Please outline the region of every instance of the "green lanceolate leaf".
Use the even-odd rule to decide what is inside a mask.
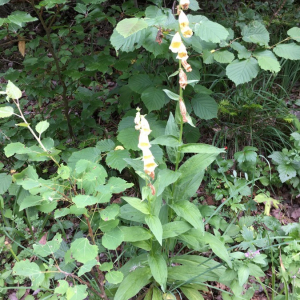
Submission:
[[[294,43],[291,43],[287,44],[280,44],[276,46],[273,50],[276,55],[283,58],[293,60],[300,60],[300,46]]]
[[[0,194],[2,194],[2,195],[7,191],[10,186],[12,182],[12,177],[9,175],[2,173],[0,175]]]
[[[45,278],[45,276],[44,272],[42,272],[37,264],[26,259],[25,261],[16,262],[12,272],[16,275],[28,277],[32,280],[32,287],[37,288],[41,285]]]
[[[13,107],[7,106],[2,107],[4,106],[0,107],[0,118],[4,118],[12,116],[14,112]]]
[[[222,259],[227,263],[229,267],[232,267],[232,263],[227,250],[223,242],[217,237],[207,232],[205,232],[203,238],[203,242],[208,243],[215,254]]]
[[[148,259],[149,266],[152,274],[155,280],[159,283],[161,287],[163,292],[167,291],[166,290],[167,274],[168,274],[166,261],[161,253],[156,253],[154,254],[149,254]]]
[[[165,239],[175,237],[180,235],[186,232],[192,228],[190,224],[184,221],[175,221],[173,222],[167,223],[163,225],[163,239]]]
[[[163,230],[162,229],[162,225],[160,219],[156,216],[151,215],[147,215],[145,218],[145,222],[146,222],[149,228],[156,238],[158,242],[162,245],[162,234]]]
[[[157,144],[170,147],[176,147],[181,145],[182,143],[178,141],[179,140],[175,137],[171,135],[162,135],[151,141],[151,144]]]
[[[169,206],[175,211],[177,215],[183,218],[189,223],[196,228],[201,229],[204,233],[204,223],[203,223],[201,214],[198,208],[192,203],[188,201],[184,200],[183,201],[179,201]]]
[[[163,169],[165,170],[160,170],[156,178],[157,178],[154,184],[154,185],[156,192],[156,196],[158,196],[162,194],[166,187],[173,183],[180,177],[181,173],[179,172],[175,172],[168,169]]]
[[[88,239],[86,238],[79,238],[72,242],[71,245],[70,249],[73,257],[78,261],[82,263],[86,263],[96,257],[98,253],[98,247],[95,245],[91,245]]]
[[[180,97],[179,95],[172,92],[166,89],[163,89],[163,90],[170,99],[174,100],[179,101]]]
[[[124,37],[126,38],[135,33],[143,29],[148,27],[148,25],[144,20],[136,18],[132,18],[130,19],[125,19],[121,21],[117,24],[116,30]]]
[[[219,43],[222,40],[226,40],[229,34],[227,30],[221,25],[217,23],[208,20],[204,20],[199,23],[195,25],[195,34],[201,38],[203,40],[207,42]]]
[[[242,286],[246,283],[250,274],[250,271],[248,266],[243,265],[238,268],[238,273],[239,285]]]
[[[258,63],[257,60],[251,57],[250,59],[239,61],[241,60],[235,60],[226,67],[226,74],[228,77],[230,79],[237,85],[251,81],[251,80],[257,76],[259,69]]]
[[[196,144],[190,143],[192,144],[185,144],[181,146],[178,148],[180,152],[185,153],[199,153],[207,154],[209,153],[217,155],[221,153],[225,153],[225,150],[223,149],[218,148],[214,146],[208,144],[194,143]]]
[[[203,296],[201,295],[199,291],[193,288],[187,287],[185,287],[181,286],[180,288],[181,290],[188,299],[189,300],[204,300]]]
[[[141,199],[132,197],[122,197],[125,201],[133,207],[138,210],[144,214],[150,214],[149,208],[146,202],[143,202]]]
[[[147,240],[153,237],[153,235],[146,229],[142,227],[136,226],[132,226],[128,227],[124,226],[121,226],[120,229],[121,230],[123,234],[123,238],[124,242],[134,242]]]
[[[115,295],[114,300],[128,300],[132,298],[134,296],[145,286],[149,283],[152,276],[151,272],[149,267],[144,267],[142,268],[138,268],[129,273],[124,279],[120,285]]]

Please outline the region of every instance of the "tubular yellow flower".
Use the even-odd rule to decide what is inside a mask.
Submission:
[[[183,28],[182,27],[181,31],[184,37],[186,38],[190,38],[193,34],[193,32],[191,28],[187,26]]]
[[[180,25],[181,31],[184,27],[185,28],[189,26],[189,21],[186,15],[182,10],[179,15],[179,19],[178,20]]]
[[[178,31],[174,36],[169,47],[170,50],[174,53],[178,53],[179,49],[183,44],[182,44],[182,40],[180,35]]]
[[[177,59],[186,60],[188,59],[187,51],[185,45],[183,44],[181,44],[180,48],[179,48],[177,57],[176,57]]]
[[[140,120],[141,132],[142,132],[147,135],[149,135],[151,132],[150,127],[148,122],[143,115],[140,116]]]
[[[151,146],[149,142],[148,135],[149,134],[143,134],[142,130],[141,132],[140,130],[139,140],[138,147],[142,150],[144,151],[144,149],[149,149]]]
[[[192,70],[192,69],[190,65],[190,63],[189,65],[186,59],[182,59],[181,61],[182,65],[186,71],[187,72],[191,72]]]
[[[182,9],[187,10],[189,8],[190,2],[189,0],[180,0],[180,3],[179,3]]]

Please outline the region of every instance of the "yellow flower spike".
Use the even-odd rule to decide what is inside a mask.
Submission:
[[[180,0],[179,5],[180,5],[182,9],[187,10],[189,8],[190,2],[189,0]]]
[[[180,25],[181,31],[184,27],[185,28],[189,26],[189,21],[186,15],[182,10],[179,15],[179,16],[178,20]]]
[[[179,48],[177,57],[176,57],[177,59],[186,60],[188,59],[187,51],[185,45],[183,44],[181,44],[180,48]]]
[[[174,53],[178,53],[180,47],[183,45],[181,37],[178,31],[174,36],[169,47],[170,50]]]

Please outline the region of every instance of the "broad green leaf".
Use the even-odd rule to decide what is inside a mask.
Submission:
[[[250,59],[239,61],[241,60],[235,60],[226,67],[226,74],[228,77],[230,79],[237,85],[251,81],[251,80],[257,76],[259,69],[258,63],[257,60],[251,57]]]
[[[123,179],[119,177],[110,177],[106,185],[107,186],[109,186],[111,192],[114,193],[120,193],[124,191],[128,188],[132,187],[134,184],[132,183],[128,183]]]
[[[156,238],[160,245],[162,245],[162,235],[163,231],[162,226],[160,219],[156,216],[151,215],[147,215],[145,218],[145,221],[149,228]]]
[[[284,163],[284,157],[285,157],[283,153],[278,151],[273,152],[270,156],[269,154],[268,158],[272,158],[273,162],[273,163],[277,164],[281,164]]]
[[[245,48],[246,47],[237,42],[233,42],[231,45],[232,49],[236,50],[237,52],[238,50],[238,58],[242,60],[243,59],[247,59],[251,57],[251,51],[249,51]]]
[[[147,203],[142,201],[141,199],[132,197],[122,197],[125,201],[133,207],[138,210],[144,214],[150,214],[149,208]]]
[[[128,83],[129,87],[135,92],[139,94],[141,94],[149,87],[153,85],[153,83],[149,76],[146,74],[137,74],[130,77]]]
[[[155,139],[151,141],[151,144],[157,144],[165,146],[174,147],[180,146],[182,143],[183,142],[179,142],[177,138],[173,136],[169,135],[162,135],[164,136],[160,136]]]
[[[280,71],[280,65],[276,57],[272,52],[268,50],[263,50],[265,51],[256,51],[254,54],[254,55],[257,59],[259,66],[264,70],[266,70],[277,73]]]
[[[9,2],[11,1],[9,0],[0,0],[0,6],[1,6],[8,3]]]
[[[156,42],[154,42],[157,36],[159,28],[151,27],[147,29],[146,34],[145,40],[144,40],[142,45],[147,51],[151,53],[156,57],[160,55],[166,56],[170,55],[168,47],[169,47],[168,42],[164,39],[162,39],[162,43],[160,44]],[[158,26],[157,22],[155,25]],[[149,20],[148,18],[147,22],[147,24]],[[155,22],[153,19],[151,20]]]
[[[189,10],[190,9],[194,11],[196,11],[200,9],[199,5],[197,1],[198,0],[190,0]]]
[[[107,272],[113,269],[113,263],[111,262],[106,262],[102,264],[101,263],[100,269],[101,271],[106,272]]]
[[[12,116],[14,112],[13,107],[7,106],[2,107],[4,106],[0,107],[0,118],[4,118]]]
[[[250,271],[250,275],[254,276],[255,277],[264,277],[265,275],[261,268],[255,264],[250,263],[249,262],[248,267]]]
[[[123,242],[135,242],[140,241],[147,240],[153,237],[151,233],[146,229],[142,227],[136,226],[132,226],[128,227],[124,226],[121,226],[120,229],[122,232],[124,236],[123,240],[125,241]]]
[[[31,15],[25,12],[21,11],[15,11],[7,17],[9,21],[16,24],[21,27],[22,27],[23,23],[30,22],[38,20],[36,17],[31,17]],[[14,99],[16,99],[15,97]]]
[[[76,205],[79,208],[83,208],[87,206],[93,205],[99,202],[99,199],[96,197],[88,195],[76,195],[76,196],[72,198],[72,200]]]
[[[121,283],[124,277],[123,273],[119,271],[112,271],[108,272],[105,276],[105,279],[111,284],[117,284]]]
[[[141,212],[133,207],[129,204],[125,204],[127,205],[123,205],[120,210],[120,215],[119,217],[126,220],[133,221],[139,223],[145,223],[145,215]]]
[[[75,170],[76,163],[81,159],[84,159],[92,162],[95,163],[98,161],[101,154],[101,152],[99,149],[92,147],[88,147],[90,148],[86,148],[79,151],[73,152],[71,156],[69,157],[68,161],[68,165],[71,169]]]
[[[190,143],[192,144],[185,144],[181,146],[180,146],[178,150],[183,153],[201,153],[206,154],[208,153],[217,155],[221,153],[225,153],[226,152],[224,149],[218,148],[214,146],[208,144],[194,143],[196,144]]]
[[[114,250],[121,244],[124,239],[124,236],[122,231],[118,228],[115,228],[105,233],[102,238],[102,245],[109,250]]]
[[[81,3],[77,3],[76,7],[74,7],[74,10],[78,12],[78,13],[85,14],[86,14],[87,10],[87,6]]]
[[[203,296],[202,296],[198,290],[188,287],[185,287],[181,286],[180,288],[181,290],[188,299],[189,300],[204,300]]]
[[[252,21],[250,24],[243,27],[242,32],[243,40],[250,43],[253,43],[267,46],[270,40],[269,33],[263,24],[262,24],[258,21]]]
[[[132,18],[130,19],[125,19],[121,21],[117,24],[116,29],[122,36],[126,38],[135,33],[143,29],[148,27],[148,25],[144,20],[136,18]]]
[[[145,286],[150,283],[150,280],[152,276],[150,269],[151,268],[145,267],[141,268],[138,268],[128,274],[124,279],[120,285],[115,295],[114,300],[128,300],[132,298],[134,296]]]
[[[186,200],[182,200],[184,201],[179,201],[169,206],[175,211],[177,215],[183,218],[189,223],[197,229],[201,229],[204,233],[204,223],[203,223],[201,214],[198,208],[192,203]]]
[[[44,272],[42,272],[37,264],[26,259],[27,260],[16,262],[14,267],[13,270],[13,274],[21,276],[29,277],[31,279],[32,283],[32,287],[35,289],[39,287],[41,285],[45,278],[45,276]]]
[[[208,95],[198,94],[191,100],[191,101],[195,114],[200,118],[206,120],[217,118],[218,109],[218,105],[214,99]]]
[[[217,51],[213,53],[214,60],[215,60],[220,63],[231,63],[234,59],[235,58],[234,54],[226,50],[221,50],[223,51]]]
[[[69,286],[69,283],[65,280],[58,280],[59,286],[56,287],[54,291],[54,292],[58,294],[62,294],[62,295],[66,293]]]
[[[293,60],[300,60],[300,46],[294,43],[291,43],[287,44],[280,44],[276,46],[273,50],[276,55],[283,58]]]
[[[287,32],[287,33],[292,39],[298,41],[296,42],[300,42],[300,28],[298,27],[294,27],[290,29]]]
[[[107,165],[111,167],[112,168],[116,169],[120,172],[128,165],[124,159],[125,158],[130,158],[130,154],[128,150],[124,149],[125,150],[113,150],[107,153],[106,160]],[[126,146],[126,143],[123,145]],[[121,138],[122,140],[122,136],[121,134]],[[136,141],[135,141],[136,143],[138,142]]]
[[[242,286],[246,283],[250,274],[250,271],[248,266],[244,265],[240,266],[239,265],[238,272],[239,285]]]
[[[99,222],[99,228],[102,232],[106,232],[110,231],[115,228],[119,225],[119,219],[112,220],[108,221],[103,221],[102,218]]]
[[[12,182],[12,177],[9,175],[2,173],[0,175],[0,194],[2,195],[7,191],[10,186]]]
[[[190,224],[184,221],[175,221],[163,225],[163,239],[165,239],[175,237],[182,234],[186,232],[192,228]]]
[[[127,128],[125,129],[120,131],[117,137],[118,141],[119,141],[123,144],[126,149],[131,150],[137,151],[141,149],[138,148],[138,143],[139,131],[134,129],[135,128]],[[124,151],[122,150],[114,150],[117,151]],[[117,153],[113,154],[116,155],[120,155]]]
[[[91,271],[91,270],[94,266],[99,265],[99,262],[95,259],[93,259],[89,261],[84,264],[79,268],[78,275],[79,277],[86,273]]]
[[[226,40],[229,34],[227,30],[221,25],[217,23],[208,20],[204,20],[199,23],[195,25],[195,34],[201,38],[203,40],[207,42],[219,43],[222,40]]]
[[[113,150],[115,147],[115,143],[110,139],[103,139],[105,140],[98,141],[96,145],[96,148],[100,150],[102,152],[107,152]]]
[[[154,253],[156,254],[149,254],[148,259],[149,266],[152,274],[155,280],[159,283],[161,287],[163,292],[167,291],[166,290],[167,274],[168,276],[167,266],[166,262],[163,256],[159,253]]]
[[[113,46],[117,51],[120,50],[126,52],[131,52],[141,47],[145,39],[145,35],[146,31],[145,29],[137,32],[130,36],[126,38],[125,38],[114,29],[113,33],[110,38],[110,41]]]
[[[112,204],[110,205],[104,209],[100,211],[100,215],[102,219],[102,220],[107,221],[115,219],[118,215],[120,211],[120,209],[119,205],[115,204]]]
[[[98,247],[95,245],[91,245],[88,239],[86,238],[79,238],[77,239],[71,243],[71,245],[70,249],[73,257],[78,261],[84,264],[93,259],[97,256],[98,252]]]
[[[73,286],[68,288],[67,292],[66,293],[67,300],[82,300],[86,298],[88,294],[86,291],[87,287],[86,285],[75,285]]]
[[[149,113],[154,110],[159,110],[164,106],[166,102],[165,100],[165,96],[164,92],[160,89],[152,86],[148,88],[142,93],[141,98],[147,108]]]
[[[210,247],[215,254],[226,262],[230,268],[232,267],[232,263],[227,250],[223,242],[217,237],[207,232],[205,232],[203,238],[203,242],[208,243]]]
[[[50,255],[56,253],[54,252],[58,251],[62,242],[61,234],[57,233],[53,238],[51,241],[45,242],[47,243],[43,245],[41,244],[37,244],[33,245],[34,253],[38,255],[39,256],[46,257]]]
[[[41,196],[36,195],[32,195],[25,197],[22,201],[20,205],[19,211],[20,210],[21,212],[24,208],[25,209],[29,207],[32,207],[37,206],[42,204],[43,198]]]
[[[22,93],[20,89],[10,81],[9,80],[6,88],[6,90],[7,96],[11,99],[15,99],[13,100],[20,99],[22,97]]]
[[[49,126],[49,123],[46,121],[42,121],[38,123],[35,128],[38,133],[41,134],[47,130]]]
[[[163,90],[168,97],[173,100],[179,101],[180,97],[179,95],[172,92],[166,89],[163,89]]]
[[[290,179],[297,176],[295,175],[297,174],[295,168],[290,164],[281,164],[277,167],[279,174],[279,175],[281,182],[285,182]]]

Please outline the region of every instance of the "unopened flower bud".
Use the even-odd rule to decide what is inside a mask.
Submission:
[[[180,112],[182,116],[183,120],[183,122],[188,122],[187,118],[186,117],[187,112],[185,104],[182,98],[180,98],[179,101]]]
[[[191,72],[192,70],[190,63],[189,65],[186,59],[182,59],[182,65],[186,71],[187,72]]]
[[[185,72],[181,69],[180,68],[179,77],[179,82],[181,89],[182,87],[184,90],[187,85],[187,76]]]

